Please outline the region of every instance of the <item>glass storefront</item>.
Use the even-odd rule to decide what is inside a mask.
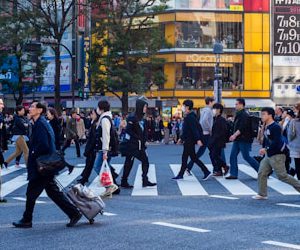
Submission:
[[[240,22],[233,23],[229,22],[219,22],[201,21],[199,22],[176,22],[175,27],[175,32],[176,48],[212,48],[216,41],[220,41],[222,44],[224,49],[243,49],[243,38],[242,23]]]
[[[214,75],[215,63],[176,63],[176,89],[213,89],[215,76]],[[220,66],[222,71],[222,75],[223,89],[234,90],[243,90],[243,78],[242,80],[243,72],[243,63],[221,63]]]

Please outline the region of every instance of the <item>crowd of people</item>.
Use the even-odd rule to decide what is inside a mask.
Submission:
[[[183,180],[185,175],[192,175],[191,170],[195,162],[199,166],[204,175],[202,180],[207,181],[212,176],[218,177],[223,176],[228,180],[238,180],[238,156],[241,152],[243,159],[258,173],[258,194],[252,198],[262,200],[267,199],[267,184],[268,176],[275,172],[278,179],[291,185],[300,193],[300,126],[300,102],[292,108],[262,108],[260,119],[254,119],[245,108],[246,104],[244,99],[240,98],[236,99],[236,111],[235,118],[224,119],[224,108],[222,104],[215,102],[214,98],[208,97],[205,100],[206,105],[201,111],[199,120],[194,109],[193,100],[184,100],[182,107],[183,118],[175,117],[167,122],[166,128],[160,115],[153,117],[147,115],[148,102],[144,99],[137,99],[135,112],[125,116],[111,113],[109,101],[99,101],[98,106],[87,114],[73,110],[69,113],[64,109],[59,117],[56,110],[37,101],[33,102],[28,111],[22,106],[16,106],[14,117],[8,114],[3,115],[4,102],[0,98],[0,112],[1,148],[0,161],[1,167],[8,168],[14,159],[17,167],[23,155],[27,168],[29,181],[26,194],[27,198],[25,211],[21,220],[14,223],[14,226],[24,228],[32,226],[32,215],[36,200],[44,189],[48,195],[71,219],[67,226],[74,226],[79,220],[81,215],[59,189],[53,176],[44,177],[37,170],[36,158],[54,151],[59,151],[62,155],[70,147],[71,143],[75,143],[77,157],[82,157],[81,146],[85,144],[84,156],[86,160],[85,166],[77,182],[86,185],[93,170],[99,175],[104,161],[110,166],[113,184],[106,187],[102,197],[110,197],[114,194],[119,194],[122,188],[130,189],[134,188],[128,181],[135,159],[140,160],[142,167],[142,188],[157,186],[148,180],[149,157],[146,151],[149,142],[164,143],[168,144],[171,136],[175,144],[183,144],[183,148],[181,169],[173,180]],[[117,183],[118,174],[110,164],[112,158],[120,154],[124,157],[124,168],[120,184]],[[256,138],[262,145],[259,157],[250,156],[251,147]],[[207,149],[213,166],[211,173],[201,159]],[[5,159],[2,153],[7,150],[8,141],[15,144],[15,151]],[[229,166],[227,165],[224,150],[228,142],[232,143]],[[66,163],[70,174],[75,167]],[[197,153],[195,145],[199,146]],[[291,164],[293,158],[295,164]]]

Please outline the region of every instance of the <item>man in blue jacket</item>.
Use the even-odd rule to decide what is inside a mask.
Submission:
[[[35,204],[37,199],[43,191],[44,189],[49,197],[67,214],[71,221],[67,225],[68,227],[72,227],[79,221],[82,216],[75,206],[71,204],[65,196],[59,189],[54,179],[54,175],[44,177],[40,175],[37,169],[37,158],[43,155],[48,155],[55,150],[54,133],[51,127],[46,120],[43,114],[46,114],[46,107],[39,102],[33,102],[30,107],[29,111],[30,115],[34,122],[32,129],[32,133],[30,141],[29,150],[28,166],[27,167],[29,184],[28,182],[26,197],[26,208],[22,219],[17,222],[13,222],[13,225],[18,228],[32,228],[32,218]]]
[[[194,163],[196,163],[200,167],[204,174],[203,180],[207,180],[212,174],[211,173],[200,159],[197,158],[195,150],[195,144],[198,144],[200,147],[203,146],[203,132],[201,126],[198,121],[196,115],[193,111],[193,100],[184,100],[182,110],[185,115],[183,126],[183,130],[181,138],[178,143],[184,142],[183,143],[184,148],[182,156],[182,163],[180,171],[177,176],[172,179],[177,180],[183,179],[183,176],[188,166],[187,163],[189,156]]]
[[[263,108],[261,112],[262,116],[262,120],[266,125],[264,132],[264,136],[263,147],[260,151],[260,155],[264,156],[264,158],[261,162],[258,174],[258,184],[259,190],[258,194],[252,198],[259,200],[267,200],[267,181],[268,177],[272,171],[273,168],[278,178],[278,179],[292,186],[300,193],[300,182],[288,174],[285,167],[285,162],[286,158],[285,151],[287,146],[286,145],[283,138],[280,125],[274,121],[275,116],[275,112],[273,108]]]

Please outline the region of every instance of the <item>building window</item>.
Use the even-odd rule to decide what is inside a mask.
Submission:
[[[218,41],[222,42],[224,49],[243,49],[243,40],[242,23],[217,22],[201,21],[199,22],[177,22],[176,25],[175,37],[176,41],[176,48],[212,48],[214,43]]]
[[[214,71],[215,63],[176,63],[176,89],[213,89],[214,83]],[[243,89],[243,63],[221,63],[223,89],[232,90],[239,90]]]

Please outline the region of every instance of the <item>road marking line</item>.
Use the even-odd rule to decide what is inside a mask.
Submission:
[[[73,172],[69,175],[69,171],[66,171],[62,173],[58,176],[56,177],[59,182],[60,182],[63,187],[67,187],[69,185],[79,176],[82,171],[82,169],[80,168],[74,168]],[[47,195],[45,191],[44,190],[40,196],[41,197],[47,197]]]
[[[271,176],[270,176],[268,180],[268,186],[281,194],[286,195],[299,195],[299,192],[297,191],[291,186]],[[246,165],[242,164],[240,164],[239,167],[240,170],[250,176],[255,179],[257,179],[257,175],[256,171],[252,168]]]
[[[105,190],[105,188],[101,186],[100,185],[100,180],[98,174],[88,187],[97,195],[98,195],[102,194]],[[112,167],[115,168],[116,173],[119,175],[123,167],[123,164],[112,164]]]
[[[85,167],[87,165],[83,163],[81,164],[76,164],[77,167]]]
[[[297,245],[286,243],[274,241],[264,241],[261,243],[265,244],[277,246],[288,248],[293,249],[300,249],[300,245]]]
[[[222,178],[219,177],[215,178],[218,182],[228,190],[231,194],[236,195],[256,195],[257,193],[250,188],[239,180],[226,180],[225,178],[221,177]],[[207,168],[211,171],[213,171],[213,166],[210,164],[206,164]]]
[[[277,203],[277,205],[282,206],[291,207],[300,208],[300,205],[295,204],[283,203]]]
[[[203,233],[211,232],[211,230],[209,230],[198,228],[185,226],[168,223],[162,222],[154,222],[151,224],[156,225],[157,225],[173,228],[180,229],[190,231],[196,232]]]
[[[157,186],[144,188],[142,186],[142,166],[140,165],[139,164],[138,169],[136,175],[135,181],[134,183],[134,187],[132,191],[132,196],[156,196],[158,195]],[[148,173],[148,177],[150,182],[156,183],[156,175],[155,166],[154,164],[150,164]]]
[[[26,173],[15,178],[10,180],[10,181],[4,183],[1,188],[3,197],[13,192],[19,188],[27,184],[27,177]]]
[[[20,197],[13,197],[13,199],[21,201],[26,201],[26,198]],[[42,201],[38,201],[37,199],[36,203],[39,204],[44,204],[47,202]]]
[[[232,200],[237,200],[240,198],[234,197],[225,196],[217,195],[210,195],[210,197],[215,198],[225,199]]]
[[[24,165],[24,167],[21,165],[23,165],[22,163],[19,167],[13,166],[14,167],[9,167],[6,169],[7,168],[1,169],[0,170],[2,178],[4,176],[20,170],[27,167]]]
[[[206,191],[195,176],[193,175],[191,176],[186,176],[185,175],[184,180],[177,180],[177,183],[180,190],[183,196],[193,196],[204,195],[208,195],[208,193]],[[169,164],[170,167],[175,177],[178,173],[180,171],[181,165],[177,164]]]
[[[103,215],[106,216],[116,216],[117,214],[106,212],[104,212]]]

